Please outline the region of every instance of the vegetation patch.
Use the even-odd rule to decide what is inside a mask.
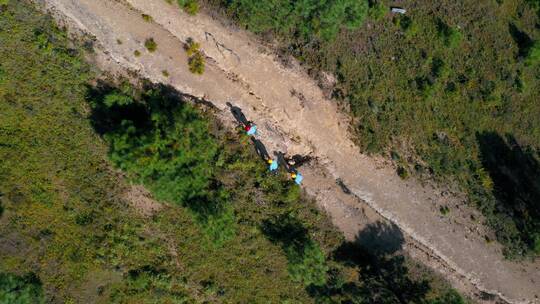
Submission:
[[[149,22],[153,21],[153,20],[152,16],[151,16],[147,14],[143,14],[141,15],[143,19],[147,22]]]
[[[185,50],[188,56],[188,63],[189,69],[192,73],[202,75],[205,69],[205,58],[200,49],[200,44],[194,41],[193,39],[189,38],[185,46]]]
[[[196,15],[199,11],[200,7],[199,6],[198,0],[177,0],[178,4],[184,11],[190,15]]]
[[[42,285],[38,277],[32,273],[27,274],[21,277],[13,274],[5,273],[0,272],[0,303],[18,303],[22,304],[29,303],[34,303],[38,304],[45,303],[43,296]]]
[[[146,48],[149,52],[153,52],[157,50],[157,44],[154,40],[153,38],[150,38],[146,39],[144,44]]]

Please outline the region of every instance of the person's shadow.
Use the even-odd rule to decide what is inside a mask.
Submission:
[[[265,162],[270,159],[270,156],[264,144],[259,140],[253,137],[251,137],[251,141],[252,141],[254,145],[255,151]]]
[[[229,107],[232,114],[236,121],[241,124],[245,126],[246,125],[248,125],[248,121],[241,108],[234,106],[229,102],[228,102],[225,104]]]

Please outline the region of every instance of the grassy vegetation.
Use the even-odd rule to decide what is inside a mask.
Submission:
[[[154,40],[153,38],[150,38],[146,39],[144,44],[146,48],[149,52],[155,52],[157,48],[157,44]]]
[[[194,41],[193,39],[189,38],[185,46],[185,50],[188,56],[188,63],[189,69],[192,73],[202,75],[205,69],[205,58],[200,49],[200,44]]]
[[[540,71],[539,56],[539,1],[510,0],[502,1],[415,1],[407,5],[407,15],[392,15],[383,1],[299,1],[291,4],[287,1],[257,1],[243,0],[231,1],[207,0],[207,4],[219,9],[243,26],[267,39],[275,38],[282,43],[281,53],[294,56],[307,65],[315,78],[320,70],[334,73],[337,81],[331,94],[351,113],[353,130],[357,135],[357,142],[365,152],[391,155],[398,168],[398,174],[405,179],[410,173],[423,178],[435,178],[440,181],[454,180],[469,195],[471,203],[481,209],[500,241],[506,246],[506,255],[510,257],[540,254],[540,210],[536,204],[540,191],[540,171],[530,170],[519,176],[522,168],[537,168],[540,155],[540,114],[539,91]],[[519,180],[527,185],[512,197],[507,196],[508,188],[503,181]],[[500,136],[505,144],[498,142],[509,153],[499,153],[485,145],[493,141],[489,134]],[[507,171],[500,163],[514,167]],[[347,14],[340,14],[348,4]]]
[[[314,0],[298,1],[288,1],[284,0],[270,1],[236,0],[228,1],[215,0],[210,2],[224,5],[228,13],[243,26],[252,31],[259,34],[274,34],[286,39],[293,43],[308,43],[313,39],[321,39],[325,41],[333,41],[340,28],[353,29],[358,28],[363,22],[368,13],[368,2],[363,0],[327,1]]]
[[[153,21],[153,20],[152,16],[151,16],[147,14],[141,14],[141,15],[144,21],[145,20],[146,22],[150,22]]]
[[[44,303],[42,293],[41,281],[33,274],[29,273],[21,277],[12,274],[2,273],[0,271],[0,302],[8,304],[19,304],[34,303],[39,304]]]
[[[197,0],[177,0],[178,5],[187,13],[190,15],[196,15],[200,9],[199,4]]]

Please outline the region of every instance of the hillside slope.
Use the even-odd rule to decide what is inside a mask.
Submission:
[[[471,213],[458,197],[450,197],[442,190],[422,186],[413,180],[403,181],[395,174],[395,170],[378,159],[360,154],[347,133],[347,119],[339,113],[335,104],[328,100],[314,82],[297,67],[285,68],[263,47],[247,33],[228,29],[218,22],[205,15],[190,17],[163,1],[128,0],[123,2],[106,1],[40,0],[75,32],[81,31],[94,36],[101,67],[113,72],[133,70],[153,80],[170,84],[180,91],[212,102],[228,116],[226,102],[230,101],[241,107],[250,119],[258,123],[262,139],[273,150],[279,150],[290,154],[309,153],[318,158],[317,164],[303,172],[306,177],[305,187],[332,216],[335,224],[352,240],[367,222],[378,220],[378,214],[399,226],[410,238],[405,248],[418,257],[422,255],[426,263],[447,274],[459,288],[468,290],[472,285],[482,291],[495,294],[513,303],[534,302],[539,286],[538,264],[520,264],[504,260],[499,245],[486,243],[483,234],[469,218],[462,215]],[[187,57],[182,50],[184,42],[190,37],[200,42],[210,64],[203,76],[193,75],[187,69]],[[151,36],[159,45],[154,53],[144,51],[144,41]],[[439,212],[440,206],[459,206],[460,210],[445,217]],[[154,22],[148,22],[141,18],[141,12],[152,16]],[[144,53],[139,58],[133,55],[135,49]],[[343,188],[336,185],[337,178],[342,182]],[[348,189],[345,195],[341,188]],[[164,76],[165,69],[169,76]]]

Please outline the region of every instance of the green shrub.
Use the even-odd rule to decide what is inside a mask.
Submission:
[[[45,303],[45,299],[44,299],[40,280],[36,275],[31,273],[21,277],[12,274],[0,272],[0,303],[13,304],[24,304],[37,303],[35,304]]]
[[[198,52],[197,53],[190,57],[188,61],[189,69],[192,73],[200,75],[204,73],[205,67],[205,60],[202,54]]]
[[[187,41],[185,48],[188,57],[190,57],[192,56],[200,51],[200,44],[197,42],[190,38],[188,38]]]
[[[403,166],[399,165],[401,166],[398,166],[397,171],[398,176],[403,179],[407,179],[409,176],[408,170]]]
[[[149,22],[153,21],[153,20],[152,16],[151,16],[147,14],[143,14],[141,15],[143,19],[147,22]]]
[[[199,5],[197,1],[198,0],[186,0],[186,1],[183,7],[184,11],[190,15],[196,15],[199,11]]]
[[[535,42],[534,43],[530,49],[526,59],[526,63],[527,65],[536,66],[540,65],[540,40],[539,40]]]
[[[235,19],[250,30],[259,33],[271,32],[282,36],[287,39],[299,37],[304,40],[315,39],[333,40],[342,27],[350,30],[358,28],[363,22],[368,13],[368,0],[322,1],[315,0],[297,1],[292,2],[284,0],[270,1],[239,0],[223,2]]]
[[[447,206],[441,206],[439,209],[440,213],[443,215],[447,215],[450,211],[449,207]]]
[[[141,56],[141,54],[139,50],[135,50],[134,52],[134,56],[137,57]]]
[[[326,274],[329,269],[326,263],[326,258],[318,245],[312,241],[308,241],[301,250],[293,247],[289,247],[285,249],[289,263],[289,271],[292,278],[297,281],[301,282],[306,286],[323,286],[326,282]]]
[[[458,45],[462,38],[462,36],[461,32],[457,29],[451,27],[442,20],[438,18],[437,23],[437,29],[439,36],[444,42],[444,44],[448,47],[454,48]]]
[[[205,67],[205,59],[203,55],[200,50],[200,44],[196,42],[192,39],[188,38],[185,46],[185,50],[188,56],[188,62],[189,70],[193,73],[200,75],[204,73]]]
[[[157,44],[154,40],[153,38],[150,38],[146,39],[144,44],[147,49],[149,52],[153,52],[157,50]]]
[[[368,12],[369,17],[375,20],[380,20],[388,13],[389,9],[386,5],[380,1],[378,1],[371,5],[370,6]]]
[[[130,97],[121,93],[114,92],[106,96],[103,102],[107,107],[120,106],[125,106],[129,105],[133,103],[133,99]]]
[[[198,13],[199,9],[199,5],[197,0],[177,0],[178,4],[184,11],[190,15],[195,15]]]

